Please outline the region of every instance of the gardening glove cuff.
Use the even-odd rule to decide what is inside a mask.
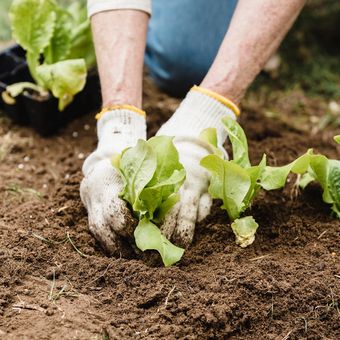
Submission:
[[[110,161],[111,157],[116,153],[121,153],[126,148],[135,144],[138,139],[146,139],[146,127],[145,112],[129,105],[121,105],[104,110],[95,117],[98,119],[97,125],[98,145],[96,150],[88,156],[83,165],[83,174],[86,176],[96,163],[102,160],[106,160]]]
[[[226,116],[236,119],[236,116],[239,115],[239,109],[233,102],[214,92],[197,86],[194,86],[189,92],[169,121],[162,126],[157,134],[160,135],[176,135],[176,137],[198,137],[203,129],[211,127],[216,128],[219,144],[223,144],[227,137],[227,133],[221,123],[221,119]]]

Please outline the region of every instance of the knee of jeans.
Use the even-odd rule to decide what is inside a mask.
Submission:
[[[155,56],[151,52],[147,50],[145,61],[150,75],[157,85],[160,88],[171,95],[178,97],[183,97],[193,85],[199,85],[210,67],[210,63],[207,63],[201,60],[188,57],[188,58],[183,57],[174,53]]]

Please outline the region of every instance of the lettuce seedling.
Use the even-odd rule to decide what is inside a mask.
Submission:
[[[241,126],[233,119],[226,117],[221,120],[228,133],[232,148],[233,160],[226,160],[221,157],[221,152],[217,151],[217,138],[215,129],[204,130],[201,135],[201,138],[212,146],[214,153],[203,158],[200,164],[210,172],[211,176],[209,191],[212,198],[222,199],[223,203],[221,208],[227,211],[229,218],[232,222],[232,229],[236,237],[236,243],[243,247],[245,247],[253,243],[258,225],[251,216],[241,217],[242,213],[251,206],[253,200],[261,188],[268,190],[278,189],[284,186],[288,175],[291,172],[300,174],[305,173],[308,168],[311,150],[293,162],[285,166],[279,167],[266,166],[266,157],[265,153],[258,165],[252,166],[249,159],[247,138]]]
[[[26,52],[26,59],[32,77],[41,90],[37,92],[51,91],[54,96],[59,99],[59,110],[61,111],[72,102],[74,95],[81,91],[85,85],[88,67],[94,66],[95,58],[90,27],[86,12],[84,1],[75,1],[67,8],[62,7],[54,0],[13,0],[9,14],[11,22],[13,36]],[[18,83],[9,86],[7,90],[9,95],[14,93],[19,94],[26,88],[34,88],[26,83]]]
[[[310,159],[310,165],[307,173],[302,176],[299,184],[301,188],[305,188],[308,184],[314,181],[318,182],[321,186],[323,190],[323,201],[328,204],[332,204],[331,208],[336,217],[340,219],[340,160],[329,159],[322,155],[312,155]],[[340,144],[340,136],[335,136],[334,139],[336,142]]]
[[[120,195],[121,198],[128,202],[139,221],[134,233],[136,244],[139,249],[143,251],[148,250],[157,250],[160,254],[165,266],[169,266],[179,261],[185,250],[174,245],[162,235],[160,229],[156,226],[163,221],[166,215],[179,199],[178,191],[183,183],[186,175],[185,170],[179,160],[178,152],[173,144],[173,137],[163,136],[157,136],[146,141],[140,139],[135,147],[131,147],[123,151],[121,155],[114,157],[112,162],[114,166],[121,174],[124,184],[124,188]]]

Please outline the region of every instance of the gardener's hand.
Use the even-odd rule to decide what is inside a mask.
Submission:
[[[85,161],[83,167],[84,178],[81,184],[80,193],[82,201],[88,212],[90,231],[109,255],[119,255],[121,249],[120,245],[123,237],[130,237],[133,233],[134,228],[137,224],[125,202],[118,197],[122,189],[123,185],[120,176],[111,164],[111,158],[115,153],[119,153],[127,147],[135,145],[138,139],[146,139],[146,130],[145,117],[141,111],[133,107],[125,106],[119,106],[119,108],[106,112],[99,118],[97,126],[98,134],[98,147]]]
[[[179,153],[180,160],[187,172],[186,180],[180,191],[181,198],[168,215],[162,227],[162,232],[167,238],[171,239],[177,244],[184,247],[188,247],[193,239],[196,221],[199,221],[206,217],[210,212],[212,201],[208,193],[209,179],[208,173],[204,168],[199,165],[201,159],[212,152],[210,146],[199,139],[201,131],[209,127],[213,127],[217,129],[218,140],[221,146],[226,139],[227,135],[220,121],[222,117],[227,116],[231,117],[235,119],[240,110],[231,102],[225,98],[205,89],[198,87],[194,87],[188,94],[170,120],[163,125],[156,135],[162,135],[175,136],[174,143]]]

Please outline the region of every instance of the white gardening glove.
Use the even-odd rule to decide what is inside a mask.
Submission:
[[[180,190],[180,200],[168,214],[162,227],[163,234],[169,239],[171,239],[177,244],[184,247],[188,247],[193,239],[196,221],[200,221],[208,215],[211,209],[212,201],[208,193],[209,179],[209,173],[199,164],[202,158],[212,153],[211,147],[206,143],[199,139],[200,131],[210,127],[216,128],[219,144],[222,145],[227,138],[227,134],[221,123],[221,118],[227,116],[236,119],[236,115],[240,113],[237,106],[225,98],[211,91],[195,86],[191,90],[173,115],[160,129],[156,135],[162,135],[175,136],[174,143],[179,153],[180,160],[186,170],[186,180]]]
[[[122,191],[123,185],[120,175],[114,168],[111,163],[111,159],[114,153],[119,153],[127,147],[135,145],[138,139],[146,139],[146,130],[145,113],[138,109],[127,105],[115,106],[107,112],[103,112],[97,123],[98,145],[96,150],[88,156],[83,165],[83,169],[84,178],[81,183],[80,190],[81,199],[88,212],[89,224],[90,231],[99,242],[106,252],[112,255],[120,253],[121,236],[126,237],[132,235],[136,223],[132,215],[125,202],[117,196]]]

